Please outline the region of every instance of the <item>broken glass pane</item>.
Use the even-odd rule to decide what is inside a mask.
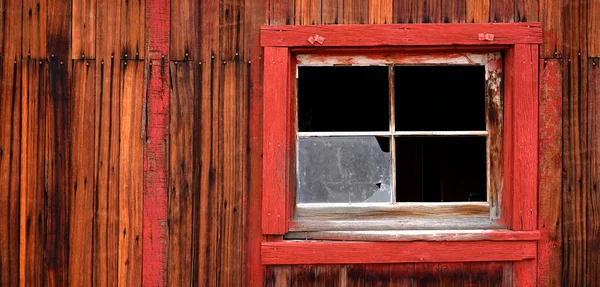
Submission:
[[[334,137],[312,138],[298,138],[297,180],[297,203],[334,203],[391,202],[391,158],[389,150],[389,139],[385,137],[363,136],[359,137]]]

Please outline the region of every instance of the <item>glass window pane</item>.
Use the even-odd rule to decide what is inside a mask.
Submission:
[[[297,174],[297,203],[348,203],[371,202],[391,202],[391,158],[389,150],[389,138],[384,137],[362,136],[360,137],[335,137],[313,138],[299,138],[298,143]]]
[[[414,137],[408,138],[396,138],[396,201],[401,202],[447,202],[470,201],[486,201],[487,193],[487,184],[486,137]]]
[[[389,97],[388,68],[380,66],[346,67],[301,67],[298,72],[298,127],[300,132],[370,131],[389,131]]]
[[[395,71],[395,101],[396,131],[445,131],[486,130],[485,113],[485,66],[396,66]]]

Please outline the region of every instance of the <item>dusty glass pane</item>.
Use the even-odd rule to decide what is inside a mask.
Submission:
[[[298,143],[297,180],[297,203],[348,203],[371,202],[391,202],[391,158],[389,150],[389,139],[385,137],[362,136],[364,137],[336,137],[314,138],[299,138]]]

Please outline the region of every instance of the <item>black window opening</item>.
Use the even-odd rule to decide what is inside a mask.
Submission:
[[[469,201],[485,202],[487,198],[487,160],[485,66],[430,65],[408,66],[330,66],[324,67],[298,66],[297,99],[298,134],[296,168],[296,197],[298,203],[464,202]]]

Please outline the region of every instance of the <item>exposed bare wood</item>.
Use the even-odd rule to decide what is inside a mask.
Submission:
[[[95,59],[96,55],[95,46],[96,48],[96,20],[97,10],[96,12],[97,2],[94,0],[74,0],[72,3],[72,10],[78,12],[73,14],[71,30],[72,35],[71,52],[72,50],[71,59]]]
[[[468,23],[486,23],[490,22],[490,0],[466,0],[466,12],[467,16],[466,21]]]
[[[489,219],[489,215],[485,217],[445,218],[441,217],[434,218],[430,217],[417,217],[399,218],[395,217],[375,220],[297,220],[290,223],[289,231],[345,231],[368,230],[430,230],[465,229],[506,229],[506,227]]]
[[[296,211],[296,218],[306,220],[363,220],[383,218],[404,217],[424,217],[428,216],[437,217],[468,217],[472,216],[477,217],[489,215],[489,205],[487,202],[441,203],[397,203],[393,205],[385,204],[373,205],[351,204],[297,204]]]
[[[333,231],[299,232],[291,232],[285,235],[285,239],[300,240],[307,240],[362,241],[478,241],[482,240],[491,241],[532,240],[540,240],[540,232],[534,231],[487,230],[439,230],[435,231],[423,230],[384,230],[382,231]]]

